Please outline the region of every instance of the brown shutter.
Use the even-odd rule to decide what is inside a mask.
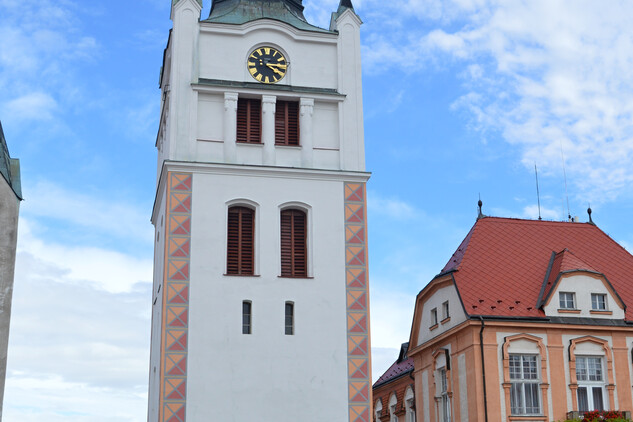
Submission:
[[[236,206],[229,208],[228,214],[227,237],[227,274],[234,275],[254,275],[254,211],[248,208]]]
[[[277,101],[276,105],[275,120],[275,143],[278,145],[299,145],[299,102]]]
[[[281,211],[281,275],[289,277],[307,277],[307,220],[306,215],[303,211],[294,209]]]
[[[257,143],[261,143],[261,100],[257,99],[238,98],[237,119],[237,142]]]

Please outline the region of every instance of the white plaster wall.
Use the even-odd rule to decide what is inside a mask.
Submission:
[[[314,147],[318,149],[339,150],[340,146],[339,135],[339,117],[338,110],[339,106],[335,103],[315,102],[314,111]]]
[[[248,72],[246,64],[248,56],[253,49],[265,44],[279,48],[290,63],[286,76],[276,84],[337,89],[338,79],[336,34],[314,34],[307,36],[282,23],[270,20],[252,22],[239,27],[223,26],[201,23],[202,31],[200,39],[200,78],[256,82]]]
[[[2,418],[2,401],[4,392],[6,373],[7,356],[14,277],[18,228],[19,200],[3,176],[0,175],[0,421]]]
[[[152,325],[150,349],[149,380],[148,421],[158,421],[160,385],[160,375],[161,367],[160,362],[161,332],[163,289],[162,283],[164,278],[165,258],[165,227],[166,223],[165,218],[165,196],[163,191],[158,197],[156,207],[158,211],[154,217],[152,223],[155,229],[154,238],[155,247],[154,252],[153,284],[152,295]]]
[[[188,421],[207,421],[210,415],[221,421],[289,421],[305,420],[306,415],[318,415],[319,420],[343,421],[347,418],[347,372],[346,313],[343,182],[296,178],[291,175],[280,177],[262,177],[255,175],[199,174],[194,175],[191,272],[190,323],[187,409]],[[258,204],[257,235],[258,277],[225,277],[226,221],[227,203],[237,198],[246,198]],[[299,202],[310,206],[309,217],[311,224],[309,239],[313,260],[313,279],[279,278],[279,206],[289,202]],[[241,308],[243,299],[253,301],[253,331],[252,335],[242,335]],[[284,336],[284,305],[287,300],[295,303],[296,335]]]
[[[423,417],[424,417],[423,421],[430,421],[430,417],[429,388],[429,380],[428,371],[422,371],[422,385],[423,413]]]
[[[468,386],[466,364],[466,358],[465,354],[461,354],[457,356],[457,361],[459,377],[458,379],[459,385],[459,398],[460,414],[461,422],[469,422],[468,407]]]
[[[573,275],[564,276],[560,281],[555,291],[552,295],[549,304],[544,307],[545,315],[570,316],[568,313],[559,313],[559,292],[575,292],[576,308],[581,311],[580,314],[573,314],[573,316],[609,319],[625,319],[624,311],[619,305],[601,280],[582,274],[571,274]],[[591,297],[591,293],[603,294],[607,294],[607,310],[612,311],[612,315],[597,314],[589,312],[592,310]]]
[[[422,344],[431,339],[445,332],[467,320],[467,318],[464,312],[455,285],[451,285],[437,290],[423,305],[422,310],[422,317],[419,330],[418,339],[418,345]],[[442,323],[442,305],[445,301],[449,301],[449,309],[450,321]],[[431,331],[431,310],[437,307],[438,315],[438,327]]]

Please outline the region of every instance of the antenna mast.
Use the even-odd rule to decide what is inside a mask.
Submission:
[[[539,221],[542,220],[541,214],[540,197],[539,186],[538,179],[538,175],[537,166],[535,162],[535,170],[536,182],[537,196],[538,210],[539,218],[538,216]]]
[[[564,156],[562,138],[560,141],[561,155],[563,168],[564,178],[565,193],[567,205],[568,219],[570,222],[572,218],[570,211],[567,184],[566,173],[565,164],[565,160]]]

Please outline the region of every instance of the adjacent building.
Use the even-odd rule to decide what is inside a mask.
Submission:
[[[399,355],[397,359],[390,367],[373,385],[374,415],[374,421],[379,422],[389,422],[396,421],[415,422],[415,407],[414,378],[413,374],[414,368],[413,359],[407,356],[409,343],[402,343]]]
[[[590,211],[588,223],[539,221],[481,216],[444,268],[417,296],[408,354],[413,361],[413,370],[416,416],[418,422],[548,421],[559,420],[585,411],[601,409],[631,411],[633,376],[633,311],[629,305],[633,303],[633,256],[593,224]],[[376,406],[382,406],[382,421],[395,421],[384,417],[394,404],[396,411],[406,404],[397,397],[396,403],[376,402]]]
[[[152,219],[155,229],[154,289],[148,421],[172,422],[223,421],[241,422],[318,420],[364,422],[371,420],[371,386],[366,233],[366,185],[369,175],[365,170],[360,45],[360,21],[350,0],[341,0],[328,29],[313,26],[304,18],[302,0],[214,0],[209,17],[201,21],[202,0],[173,0],[171,11],[173,25],[166,47],[160,81],[162,95],[160,125],[156,143],[158,154],[156,198]]]
[[[18,225],[19,204],[22,198],[19,160],[10,157],[1,123],[0,126],[0,420],[2,416],[2,405],[6,375],[7,355],[14,276]]]

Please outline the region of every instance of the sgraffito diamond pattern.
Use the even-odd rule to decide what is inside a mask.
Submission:
[[[162,308],[163,321],[162,328],[160,422],[186,422],[187,353],[188,349],[189,286],[190,278],[190,255],[192,191],[192,175],[185,173],[170,173],[168,177],[167,208],[166,259],[163,284],[165,291]]]
[[[369,326],[369,295],[367,279],[367,258],[366,217],[365,212],[366,206],[365,183],[345,183],[345,220],[346,254],[347,307],[348,357],[349,422],[371,422],[371,372]]]

